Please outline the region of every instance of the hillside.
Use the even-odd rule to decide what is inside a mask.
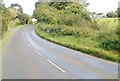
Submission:
[[[117,21],[119,20],[110,19],[110,22],[109,19],[91,19],[89,14],[86,10],[81,4],[73,2],[50,2],[52,3],[43,2],[41,3],[37,3],[36,6],[36,8],[33,15],[37,20],[38,18],[38,24],[36,24],[35,30],[38,35],[48,40],[53,42],[67,47],[76,50],[81,51],[88,54],[105,59],[113,61],[119,61],[120,63],[120,59],[118,59],[118,53],[120,48],[119,46],[118,35],[119,35],[117,29]],[[109,21],[109,25],[108,23]],[[116,23],[113,23],[114,22]]]

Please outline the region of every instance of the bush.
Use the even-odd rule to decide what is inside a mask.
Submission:
[[[21,25],[26,24],[27,24],[29,19],[29,16],[27,14],[21,13],[22,14],[18,14],[17,18],[20,20],[20,24],[23,24]]]
[[[3,6],[3,8],[1,12],[2,12],[2,33],[7,31],[8,30],[8,26],[10,18],[9,10]]]
[[[33,16],[39,20],[36,29],[37,27],[37,33],[45,32],[43,33],[45,34],[52,37],[52,40],[56,40],[59,39],[58,42],[60,39],[62,43],[62,45],[72,48],[76,50],[79,50],[84,52],[89,53],[95,56],[104,58],[111,59],[113,58],[115,61],[116,56],[114,56],[118,51],[120,48],[119,44],[120,44],[118,40],[119,33],[120,32],[115,30],[117,20],[115,21],[107,18],[95,20],[90,18],[89,13],[83,8],[81,4],[75,3],[70,3],[65,6],[61,8],[60,6],[63,5],[62,2],[61,2],[57,4],[57,1],[54,6],[53,3],[54,5],[54,1],[52,4],[46,3],[40,3],[36,8]],[[63,37],[62,41],[60,38],[60,37]],[[66,38],[67,39],[67,43],[63,43],[66,42]],[[72,42],[69,43],[70,39]],[[54,37],[58,37],[57,39]],[[45,36],[44,38],[46,38]],[[74,40],[71,40],[72,39]],[[113,56],[115,57],[112,57]]]
[[[101,48],[107,50],[114,50],[119,51],[120,49],[120,45],[119,47],[120,43],[117,41],[116,41],[107,40],[103,41],[100,45]]]
[[[33,23],[31,18],[30,18],[27,23],[28,24],[32,24]]]

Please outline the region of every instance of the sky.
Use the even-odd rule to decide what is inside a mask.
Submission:
[[[87,0],[88,4],[89,2],[90,4],[87,9],[91,12],[104,13],[105,14],[110,11],[116,11],[117,7],[118,7],[118,3],[120,0]],[[12,4],[10,3],[17,3],[21,5],[23,9],[23,12],[28,14],[31,15],[32,15],[33,11],[35,8],[34,4],[39,0],[3,0],[3,2],[7,8],[8,7]]]
[[[116,11],[118,7],[118,3],[120,0],[93,0],[95,1],[91,0],[88,0],[86,1],[91,4],[88,6],[88,10],[92,12],[103,13],[105,14],[111,11]]]
[[[3,2],[7,8],[8,7],[12,4],[10,3],[17,3],[22,6],[23,12],[29,14],[27,15],[32,15],[33,11],[35,8],[35,3],[39,0],[3,0]]]

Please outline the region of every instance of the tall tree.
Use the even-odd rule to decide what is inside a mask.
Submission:
[[[23,14],[18,14],[17,18],[20,20],[20,24],[28,24],[29,16],[27,14],[21,13]]]
[[[120,8],[117,8],[116,13],[119,18],[120,18]]]
[[[113,12],[108,12],[106,15],[106,17],[112,18],[117,17],[117,14]]]
[[[2,10],[2,32],[6,32],[8,29],[8,25],[10,17],[10,13],[8,9],[3,5]]]
[[[103,13],[98,13],[98,15],[97,13],[98,17],[103,17]]]
[[[15,8],[18,12],[23,13],[23,9],[22,9],[21,5],[20,5],[16,3],[14,4],[15,3],[11,4],[10,8]]]

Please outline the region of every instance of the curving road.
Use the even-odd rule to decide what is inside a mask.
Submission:
[[[90,56],[77,51],[72,50],[58,45],[45,40],[37,36],[34,31],[34,25],[26,25],[15,32],[12,36],[7,46],[6,45],[6,50],[3,56],[2,63],[2,78],[5,79],[118,79],[118,64],[107,61],[106,61]]]

